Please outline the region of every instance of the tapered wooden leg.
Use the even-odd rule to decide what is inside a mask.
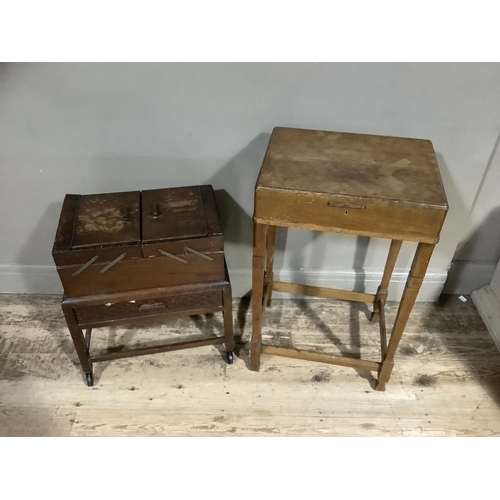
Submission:
[[[380,369],[376,390],[384,390],[385,386],[391,375],[394,364],[394,356],[400,341],[403,332],[417,296],[424,278],[435,245],[420,243],[417,249],[407,281],[392,331],[387,350]]]
[[[254,222],[253,245],[252,276],[252,334],[251,345],[250,368],[256,371],[260,368],[260,359],[262,343],[261,336],[263,296],[265,250],[267,225],[259,224]]]
[[[272,297],[272,290],[274,278],[273,271],[274,257],[276,234],[276,226],[269,225],[267,227],[266,250],[265,272],[264,275],[264,290],[265,294],[264,299],[264,304],[268,306],[270,305]]]
[[[400,240],[392,240],[391,243],[381,283],[377,290],[376,298],[375,298],[373,311],[371,317],[371,321],[378,320],[378,317],[380,309],[380,300],[387,301],[388,289],[389,284],[402,243]]]
[[[75,348],[82,368],[85,373],[92,373],[92,364],[90,361],[90,357],[82,330],[78,326],[72,307],[63,303],[62,308],[67,324],[69,330],[72,337]]]
[[[226,284],[223,289],[223,313],[224,327],[225,343],[226,351],[232,352],[234,348],[233,326],[232,307],[232,299],[231,286]]]

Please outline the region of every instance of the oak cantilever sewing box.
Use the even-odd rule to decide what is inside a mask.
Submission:
[[[62,209],[53,249],[53,256],[64,290],[62,307],[88,386],[93,385],[92,363],[101,361],[212,344],[225,343],[228,363],[232,363],[233,338],[231,300],[231,288],[224,257],[223,240],[212,186],[206,185],[141,191],[88,195],[66,195]],[[90,349],[92,328],[136,321],[146,318],[163,317],[169,318],[210,313],[221,311],[224,317],[224,335],[206,339],[92,355]]]

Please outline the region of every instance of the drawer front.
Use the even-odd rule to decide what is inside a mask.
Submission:
[[[222,307],[222,292],[219,290],[208,292],[154,299],[141,300],[76,308],[75,313],[77,320],[80,324],[86,324],[112,322],[113,320],[128,319],[166,314],[179,312],[181,313],[202,310],[216,309]]]
[[[120,261],[102,273],[109,264],[93,264],[78,275],[73,275],[80,266],[69,266],[57,267],[67,297],[77,297],[82,296],[159,287],[215,281],[220,281],[224,279],[224,255],[222,251],[209,254],[211,261],[196,254],[189,254],[186,258],[184,263],[167,256],[161,255],[157,257]]]
[[[341,232],[386,238],[433,243],[437,241],[446,215],[446,209],[431,207],[418,207],[407,205],[368,201],[346,197],[272,190],[268,189],[258,189],[256,193],[254,218],[259,222],[278,225],[337,232]]]

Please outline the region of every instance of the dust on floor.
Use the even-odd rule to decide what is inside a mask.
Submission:
[[[57,297],[2,295],[0,299],[0,436],[271,436],[483,436],[500,435],[500,355],[471,301],[464,303],[453,297],[440,304],[417,303],[411,316],[397,354],[393,374],[385,392],[374,392],[374,374],[353,369],[264,355],[259,373],[249,371],[250,311],[246,300],[234,300],[235,333],[237,337],[234,365],[226,365],[222,346],[212,346],[95,364],[93,388],[86,387]],[[275,300],[267,312],[263,328],[264,342],[281,346],[379,360],[379,326],[369,322],[367,305],[330,300]],[[218,315],[189,318],[163,323],[150,323],[129,328],[102,328],[93,331],[93,350],[159,343],[216,334],[222,331],[222,318]],[[386,308],[388,325],[394,320],[397,304],[389,303]]]

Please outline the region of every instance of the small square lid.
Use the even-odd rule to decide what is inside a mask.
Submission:
[[[138,244],[141,238],[140,219],[140,191],[113,193],[90,195],[80,195],[79,199],[71,247],[73,249],[80,249],[101,246],[112,246]]]
[[[207,237],[208,232],[200,186],[182,187],[142,191],[142,242],[147,243]]]

